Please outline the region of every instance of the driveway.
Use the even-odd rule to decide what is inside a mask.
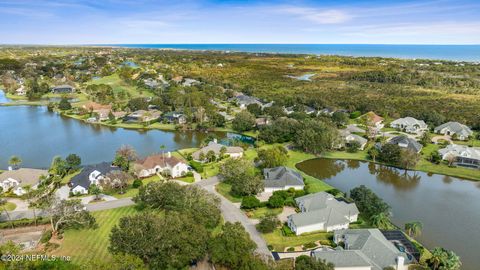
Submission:
[[[246,231],[250,234],[250,238],[257,244],[257,253],[263,256],[267,257],[272,258],[272,255],[265,241],[259,232],[256,230],[254,222],[249,219],[236,205],[229,201],[218,193],[215,189],[215,185],[219,183],[219,178],[215,176],[208,179],[195,183],[197,185],[220,198],[221,202],[221,206],[220,207],[225,221],[232,222],[240,222],[244,227]]]
[[[16,206],[15,210],[18,211],[28,210],[28,203],[25,201],[20,199],[14,198],[8,198],[7,201],[15,204]]]
[[[68,185],[64,185],[55,191],[56,196],[60,199],[63,200],[63,199],[67,200],[69,197],[70,187],[69,189]]]

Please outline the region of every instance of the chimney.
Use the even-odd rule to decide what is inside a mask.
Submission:
[[[402,256],[398,256],[397,259],[397,268],[395,269],[399,270],[403,270],[404,268],[404,264],[405,258]]]
[[[214,137],[213,141],[216,145],[217,143],[217,139],[215,138]]]
[[[167,153],[167,157],[170,158],[171,158],[171,152],[169,150]]]

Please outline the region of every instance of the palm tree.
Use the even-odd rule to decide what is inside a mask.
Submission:
[[[14,167],[14,168],[18,168],[18,167],[22,162],[21,158],[17,156],[11,156],[8,163]]]
[[[407,233],[410,237],[415,237],[421,234],[421,230],[423,229],[423,225],[421,222],[417,221],[413,221],[405,224],[405,229]]]
[[[443,265],[447,259],[447,254],[443,248],[435,247],[431,252],[431,257],[429,260],[430,264],[432,264],[432,269],[435,270],[439,269],[440,265]]]
[[[12,229],[14,228],[14,224],[11,219],[9,214],[6,208],[7,200],[3,198],[0,198],[0,206],[2,206],[3,210],[6,214],[7,215],[7,219],[11,222]]]
[[[372,225],[381,229],[388,229],[390,226],[390,221],[387,214],[383,213],[378,213],[380,214],[374,215],[371,218]]]

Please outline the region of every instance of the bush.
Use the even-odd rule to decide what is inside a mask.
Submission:
[[[275,248],[271,245],[269,245],[267,246],[270,251],[273,251],[274,249]]]
[[[332,189],[326,191],[326,192],[334,196],[342,195],[341,196],[344,194],[339,190],[334,188]]]
[[[247,197],[243,197],[241,204],[241,208],[244,209],[254,209],[260,207],[260,201],[254,196],[245,196]]]
[[[293,197],[291,197],[287,198],[284,202],[284,204],[285,206],[296,207],[296,203]]]
[[[353,119],[360,117],[362,114],[360,111],[355,111],[351,113],[350,114],[350,118]]]
[[[268,207],[273,208],[280,208],[284,206],[285,200],[282,196],[275,194],[268,199]]]
[[[199,173],[202,173],[204,170],[203,165],[199,162],[193,160],[189,162],[190,166],[196,171]]]
[[[260,220],[260,222],[256,227],[259,232],[264,233],[270,233],[274,231],[280,224],[280,222],[278,218],[274,215],[267,215]]]
[[[287,248],[288,253],[289,252],[291,252],[295,251],[295,248],[294,247],[291,247]]]
[[[192,177],[193,176],[193,172],[190,171],[186,173],[187,178],[188,177]]]
[[[295,234],[287,225],[283,225],[281,231],[282,231],[282,235],[285,236],[294,236]]]
[[[142,180],[138,179],[137,179],[133,181],[132,187],[134,188],[138,188],[143,185],[143,184]]]
[[[306,191],[304,190],[295,190],[295,193],[294,198],[300,197],[306,195]]]
[[[317,245],[313,242],[307,242],[309,243],[305,243],[303,246],[304,251],[305,250],[315,248]]]
[[[51,239],[52,235],[52,231],[50,230],[46,230],[42,235],[40,241],[42,243],[46,243]]]

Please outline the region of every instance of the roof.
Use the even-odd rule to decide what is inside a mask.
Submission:
[[[14,179],[18,181],[20,186],[32,185],[30,186],[32,186],[38,183],[39,181],[40,176],[44,175],[47,176],[49,171],[45,170],[36,169],[24,168],[19,168],[21,169],[13,170],[9,170],[2,173],[0,173],[0,181],[3,181],[9,178],[10,178]]]
[[[371,265],[368,259],[361,252],[354,250],[315,250],[312,254],[313,258],[324,260],[327,262],[333,263],[336,267],[366,267]]]
[[[385,237],[379,229],[349,229],[336,231],[335,230],[334,237],[338,243],[344,241],[345,245],[346,251],[356,250],[364,258],[369,261],[370,264],[374,270],[381,270],[386,267],[396,265],[398,257],[404,257],[406,262],[409,261],[405,254],[401,252],[389,241]],[[344,255],[346,260],[352,253],[347,251]]]
[[[92,172],[97,171],[98,171],[104,176],[108,173],[113,171],[117,171],[120,170],[118,167],[112,166],[110,162],[104,162],[96,164],[84,166],[79,174],[75,175],[71,180],[70,182],[73,187],[80,186],[85,187],[83,188],[88,189],[91,183],[89,177]]]
[[[74,87],[70,85],[66,85],[67,84],[63,85],[59,85],[52,88],[55,90],[56,89],[68,88],[73,89]]]
[[[363,137],[356,134],[348,134],[344,136],[346,141],[350,141],[348,142],[354,141],[358,142],[360,145],[361,146],[362,146],[368,142],[368,140],[364,138]]]
[[[435,127],[434,131],[437,132],[438,132],[446,128],[450,130],[449,131],[460,135],[469,136],[473,134],[473,132],[469,127],[458,122],[448,122],[436,127]]]
[[[84,108],[88,110],[94,110],[92,111],[106,109],[111,110],[112,106],[110,105],[106,105],[91,101],[88,102],[82,106]]]
[[[233,97],[232,100],[236,100],[234,101],[238,103],[238,104],[242,104],[247,105],[253,104],[255,103],[260,105],[262,104],[257,98],[246,95],[238,95],[240,96]]]
[[[234,146],[225,146],[214,141],[212,141],[208,143],[208,145],[193,153],[192,156],[195,160],[199,160],[200,154],[202,152],[206,155],[209,151],[213,151],[216,155],[220,154],[220,151],[222,147],[226,147],[226,153],[229,154],[239,153],[243,153],[243,148]]]
[[[409,149],[416,152],[417,153],[424,147],[414,139],[403,135],[402,135],[391,138],[388,142],[390,144],[395,144],[401,147]]]
[[[382,121],[385,119],[376,114],[372,111],[365,113],[364,116],[370,117],[373,123],[377,123]]]
[[[406,117],[404,118],[400,118],[395,120],[391,122],[391,126],[392,124],[394,125],[413,126],[417,126],[421,128],[427,128],[427,124],[422,120],[418,120],[412,117]]]
[[[438,150],[439,153],[443,156],[450,154],[454,155],[456,157],[464,157],[472,159],[480,160],[480,148],[478,147],[470,147],[463,145],[450,144],[444,148]]]
[[[272,168],[265,168],[263,171],[265,187],[275,187],[296,186],[304,186],[303,177],[297,172],[289,168],[282,166]]]
[[[147,169],[151,169],[157,166],[162,166],[165,164],[170,165],[168,166],[173,167],[178,164],[182,162],[182,160],[178,159],[178,158],[166,155],[158,154],[154,155],[151,155],[146,157],[146,158],[139,160],[136,161],[136,164],[140,164],[143,168]]]
[[[325,192],[320,192],[316,193],[310,194],[294,199],[298,205],[303,207],[304,212],[290,215],[290,217],[297,227],[320,223],[324,223],[328,226],[339,224],[349,223],[348,215],[349,216],[359,215],[359,211],[354,203],[347,203],[344,201],[337,200],[333,195]]]

